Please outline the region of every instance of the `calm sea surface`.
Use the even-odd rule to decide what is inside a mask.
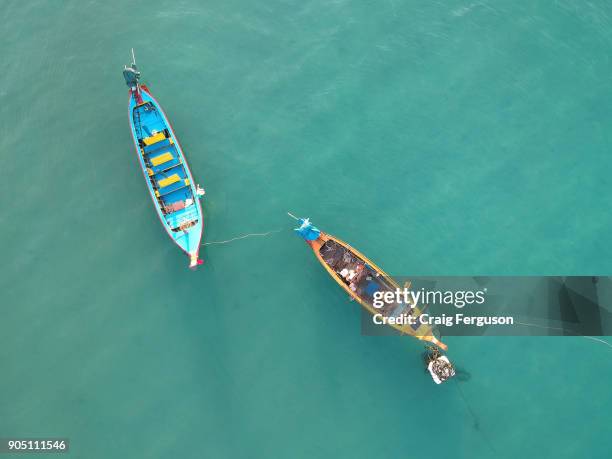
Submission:
[[[435,387],[420,364],[421,343],[407,338],[361,336],[358,307],[334,284],[292,229],[286,211],[313,218],[319,227],[353,244],[393,275],[611,274],[612,64],[612,4],[608,1],[243,1],[2,1],[0,11],[0,239],[0,436],[70,437],[72,458],[152,458],[605,458],[612,448],[611,348],[583,338],[448,338],[449,355],[472,378]],[[133,46],[145,81],[170,118],[198,182],[205,186],[206,241],[222,241],[249,233],[280,232],[202,248],[206,266],[194,273],[159,225],[138,167],[127,121],[127,91],[120,73]]]

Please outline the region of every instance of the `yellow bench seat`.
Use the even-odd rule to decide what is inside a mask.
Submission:
[[[174,157],[170,152],[166,152],[161,155],[155,157],[151,159],[151,162],[152,166],[158,166],[162,164],[166,163],[174,159]]]
[[[146,146],[149,146],[159,142],[165,139],[166,137],[164,131],[156,133],[156,134],[149,137],[144,138],[143,141]]]
[[[178,174],[174,174],[157,182],[160,188],[166,187],[181,180],[180,176]]]

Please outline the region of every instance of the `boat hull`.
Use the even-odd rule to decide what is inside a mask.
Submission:
[[[395,290],[400,288],[397,282],[364,255],[345,242],[331,235],[321,232],[317,239],[306,241],[313,251],[317,259],[330,275],[345,291],[352,298],[368,311],[372,315],[382,312],[377,309],[361,295],[351,289],[326,262],[320,252],[321,248],[330,240],[340,245],[357,258],[368,265],[371,269],[385,278],[386,282],[390,284]],[[421,325],[415,330],[409,325],[387,324],[391,327],[402,334],[410,335],[420,340],[431,342],[445,351],[447,350],[447,346],[435,337],[430,326],[426,325]],[[417,306],[412,311],[412,315],[417,317],[422,313],[421,309]]]
[[[190,259],[190,267],[194,268],[198,263],[199,251],[204,230],[204,220],[195,182],[179,142],[164,111],[145,85],[139,85],[140,92],[130,88],[128,103],[128,119],[138,161],[157,215],[168,236]],[[142,139],[160,129],[164,134],[164,147],[159,147],[153,162],[166,161],[164,154],[171,158],[171,168],[164,170],[165,164],[152,165],[150,152],[155,146],[145,146]],[[153,121],[143,121],[141,108],[145,107],[156,116]],[[163,183],[166,187],[160,188]],[[168,185],[165,184],[174,181]]]

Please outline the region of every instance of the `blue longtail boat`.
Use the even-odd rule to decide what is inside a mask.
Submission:
[[[195,184],[182,150],[170,123],[164,112],[147,87],[139,82],[140,74],[135,62],[134,54],[132,49],[132,64],[124,67],[123,74],[129,88],[128,117],[138,159],[145,181],[161,223],[169,236],[189,257],[189,268],[194,269],[203,261],[198,259],[204,227],[203,214],[199,200],[205,191]]]

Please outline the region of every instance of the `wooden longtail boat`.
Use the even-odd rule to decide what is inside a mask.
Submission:
[[[132,49],[132,64],[124,68],[123,75],[129,88],[128,118],[138,159],[145,181],[159,218],[168,235],[190,258],[189,268],[194,269],[203,262],[198,258],[204,226],[203,215],[199,199],[204,194],[203,189],[196,185],[177,138],[163,110],[146,86],[139,83],[140,73],[137,69]]]
[[[345,242],[333,236],[320,231],[310,223],[309,219],[299,218],[289,215],[297,220],[300,226],[294,230],[301,235],[313,251],[316,257],[333,279],[348,293],[350,297],[358,302],[369,312],[373,315],[378,314],[388,317],[398,317],[402,314],[409,314],[416,318],[423,312],[421,307],[399,302],[392,304],[387,304],[380,309],[373,306],[375,292],[394,292],[400,288],[396,281],[387,274],[364,255]],[[417,319],[415,325],[403,324],[387,324],[402,334],[410,335],[420,340],[431,342],[443,350],[447,350],[447,346],[435,337],[431,325],[421,324]],[[353,282],[347,281],[344,275],[350,270],[360,273],[357,280]]]

